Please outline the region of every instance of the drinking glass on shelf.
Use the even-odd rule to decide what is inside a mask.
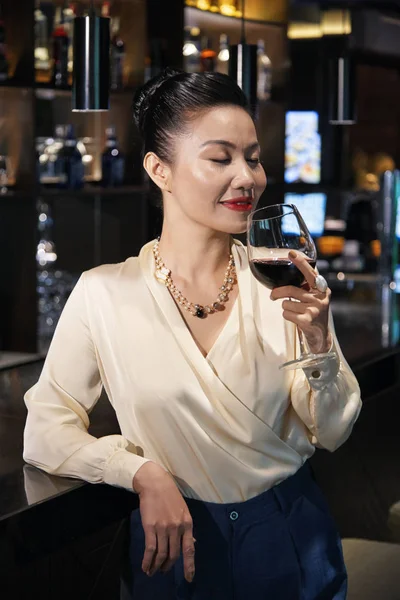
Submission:
[[[279,204],[254,210],[248,217],[247,245],[250,268],[252,273],[260,283],[270,289],[289,285],[300,287],[305,283],[304,275],[289,258],[288,254],[290,250],[294,250],[305,257],[312,267],[316,267],[317,253],[314,242],[296,206],[289,204]],[[288,370],[318,366],[328,359],[336,358],[336,352],[316,353],[308,353],[305,337],[302,330],[298,328],[301,354],[299,358],[282,364],[279,369]]]

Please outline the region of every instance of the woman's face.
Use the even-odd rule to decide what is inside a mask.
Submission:
[[[164,205],[166,218],[171,211],[175,217],[184,217],[211,230],[229,233],[240,233],[245,231],[249,213],[253,210],[266,186],[266,175],[259,161],[260,153],[255,127],[251,117],[241,107],[224,106],[211,109],[189,123],[186,135],[176,138],[174,161],[170,169],[169,180],[170,194],[164,194]]]

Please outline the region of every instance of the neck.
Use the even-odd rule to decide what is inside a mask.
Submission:
[[[183,228],[180,230],[175,227],[173,233],[164,223],[159,246],[160,255],[167,268],[171,270],[174,275],[189,283],[195,283],[202,280],[215,277],[227,268],[231,247],[232,238],[230,234],[212,231],[202,231],[195,235],[193,231],[187,231]]]

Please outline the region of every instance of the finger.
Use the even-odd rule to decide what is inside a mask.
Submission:
[[[150,569],[157,550],[157,537],[154,528],[144,527],[145,537],[145,548],[144,557],[142,563],[142,570],[146,573],[148,573]]]
[[[170,532],[169,537],[169,554],[166,561],[164,563],[159,569],[163,572],[168,572],[178,559],[180,555],[181,549],[181,534],[178,528],[176,528]]]
[[[297,302],[290,300],[285,300],[283,301],[282,306],[283,310],[290,311],[299,314],[304,314],[308,309],[308,305],[305,304],[301,302]]]
[[[317,273],[311,266],[309,262],[306,257],[302,253],[298,253],[293,250],[288,253],[289,258],[302,273],[305,277],[306,281],[311,288],[314,286],[315,280]]]
[[[149,575],[151,576],[155,574],[167,559],[169,555],[169,537],[166,528],[157,528],[157,551],[152,565],[150,569]]]
[[[288,321],[293,323],[302,329],[312,326],[313,319],[311,315],[307,313],[301,315],[295,313],[291,311],[283,311],[283,318]]]
[[[188,582],[192,582],[195,572],[195,547],[194,545],[192,528],[187,528],[185,532],[182,537],[182,545],[183,561],[185,578]]]
[[[301,302],[310,304],[315,302],[317,295],[312,292],[299,288],[295,286],[282,286],[274,289],[271,293],[270,298],[273,300],[293,298]]]

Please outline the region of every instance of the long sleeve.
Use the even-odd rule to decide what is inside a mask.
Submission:
[[[333,340],[332,349],[337,355],[337,360],[327,359],[325,364],[317,369],[313,368],[299,369],[295,372],[291,393],[291,401],[295,410],[310,432],[312,437],[312,443],[333,452],[347,440],[358,417],[362,405],[358,382],[345,359],[341,350],[335,332],[331,313],[329,326]]]
[[[25,461],[51,474],[81,479],[93,483],[106,483],[132,490],[132,480],[136,472],[148,459],[137,455],[135,446],[120,435],[110,435],[98,439],[88,433],[89,415],[99,398],[102,386],[96,355],[96,351],[90,329],[85,287],[85,274],[83,274],[71,294],[60,318],[39,381],[24,395],[28,413],[24,434],[24,448],[23,457]]]

